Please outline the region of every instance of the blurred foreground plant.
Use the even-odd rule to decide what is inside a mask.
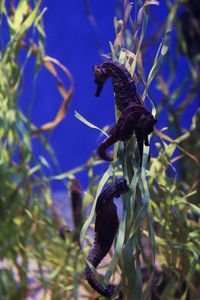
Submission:
[[[41,1],[27,1],[19,0],[15,8],[14,1],[1,1],[0,5],[1,23],[2,30],[0,60],[0,183],[0,225],[1,229],[0,236],[1,247],[0,252],[0,299],[26,299],[29,295],[39,299],[38,288],[45,299],[62,299],[66,297],[77,298],[78,285],[82,280],[81,274],[84,267],[80,268],[81,258],[79,245],[73,242],[73,238],[70,233],[64,243],[59,236],[59,217],[53,207],[49,179],[42,170],[49,166],[44,156],[35,157],[32,150],[32,138],[38,138],[43,146],[52,158],[52,151],[44,138],[39,137],[40,133],[54,128],[64,117],[73,91],[73,82],[69,71],[57,60],[45,55],[44,45],[45,35],[42,23],[42,18],[45,8],[40,12]],[[23,114],[18,104],[23,85],[25,69],[30,56],[34,56],[35,75],[43,65],[55,78],[58,90],[64,100],[54,120],[45,124],[38,129],[31,123],[30,119]],[[70,81],[70,87],[67,91],[58,75],[57,66],[66,74]]]

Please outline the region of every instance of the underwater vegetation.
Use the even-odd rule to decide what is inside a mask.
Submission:
[[[65,117],[73,97],[75,82],[70,72],[59,60],[46,54],[45,45],[46,36],[43,24],[43,17],[46,11],[41,1],[0,1],[1,27],[0,70],[0,194],[0,299],[123,299],[127,300],[154,299],[189,299],[196,300],[200,298],[200,207],[199,203],[200,187],[200,127],[199,92],[199,1],[156,1],[117,1],[114,22],[115,40],[109,43],[110,53],[101,53],[101,63],[94,62],[93,72],[90,79],[97,87],[95,95],[101,99],[105,96],[103,87],[107,80],[112,80],[113,98],[113,110],[116,121],[112,127],[106,119],[107,125],[101,128],[76,112],[75,117],[87,126],[100,133],[100,138],[105,137],[82,165],[62,173],[52,166],[58,166],[59,162],[49,142],[49,134]],[[26,66],[30,60],[33,65],[34,80],[39,80],[38,73],[41,69],[54,78],[61,104],[53,119],[40,126],[34,124],[29,114],[24,113],[19,104],[19,99],[24,87]],[[65,190],[64,205],[71,216],[71,224],[65,217],[66,210],[58,208],[53,198],[52,185],[56,181],[64,182]],[[96,32],[98,24],[89,3],[85,1],[89,21]],[[166,18],[157,22],[155,10],[161,5],[166,9]],[[33,149],[37,141],[47,155],[36,155]],[[88,184],[83,189],[79,177],[81,171],[87,179]],[[190,107],[194,107],[192,118],[188,119]],[[185,75],[179,77],[180,63],[182,73],[185,68]],[[182,121],[186,115],[187,125]],[[154,24],[158,30],[152,31]]]
[[[178,19],[180,23],[180,29],[182,32],[184,39],[185,44],[182,48],[182,51],[191,59],[192,59],[197,55],[199,54],[200,50],[200,29],[199,31],[200,25],[200,5],[199,1],[195,0],[191,1],[189,1],[185,2],[185,4],[184,11],[182,12],[178,15]]]

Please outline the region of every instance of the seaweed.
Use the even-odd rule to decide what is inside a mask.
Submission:
[[[199,1],[166,1],[165,6],[167,14],[166,19],[159,23],[160,28],[151,33],[148,28],[153,28],[153,22],[157,20],[158,1],[135,1],[134,5],[128,1],[118,1],[117,16],[114,20],[116,38],[110,44],[110,53],[102,53],[103,62],[94,67],[98,95],[107,79],[114,76],[110,69],[116,73],[116,78],[112,79],[115,92],[115,107],[116,123],[111,131],[107,120],[104,128],[100,128],[94,121],[89,121],[76,112],[75,117],[107,138],[101,145],[96,147],[86,162],[62,173],[54,172],[50,166],[55,165],[57,160],[45,134],[53,130],[65,117],[73,94],[74,82],[70,72],[60,61],[45,54],[45,33],[42,20],[47,8],[42,8],[41,1],[21,1],[1,1],[0,14],[7,31],[1,36],[0,129],[0,214],[1,229],[0,238],[1,243],[0,299],[26,299],[30,297],[37,299],[39,290],[44,298],[57,299],[99,299],[99,292],[108,298],[129,299],[199,299],[200,264],[199,225],[200,216],[199,199],[200,183],[199,176],[200,154],[199,131],[199,74],[198,31],[194,24],[193,20],[198,18]],[[42,68],[54,77],[59,96],[64,99],[53,120],[37,127],[20,108],[18,101],[23,88],[25,68],[31,57],[34,57],[34,75],[37,79],[38,71]],[[74,222],[74,231],[60,212],[53,199],[51,183],[57,180],[64,182],[66,188],[62,207],[72,204],[71,215]],[[33,150],[33,139],[37,140],[46,152],[47,156],[36,156]],[[76,181],[81,171],[87,177],[88,185],[81,189]],[[191,28],[188,32],[180,18],[181,8],[185,11]],[[98,25],[98,19],[93,16],[90,9],[87,14],[96,30]],[[107,147],[112,144],[114,148],[112,159],[107,154]],[[179,77],[180,62],[181,69],[186,68],[186,77]],[[112,199],[120,197],[118,212]],[[194,109],[193,118],[189,119],[189,112],[191,105]],[[63,74],[69,81],[69,88],[64,85]],[[186,115],[188,122],[186,129],[183,120]],[[99,274],[99,269],[103,267],[104,276]],[[111,72],[105,76],[105,66]],[[126,188],[119,189],[120,182],[124,184]],[[130,115],[131,126],[126,127]],[[153,147],[150,159],[150,143]],[[96,244],[102,249],[95,251]],[[151,46],[155,54],[152,59]],[[92,72],[88,80],[92,82]]]

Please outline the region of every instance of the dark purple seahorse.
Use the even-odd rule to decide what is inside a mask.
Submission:
[[[120,64],[116,62],[106,62],[102,64],[94,67],[95,82],[97,85],[97,90],[95,95],[99,96],[106,81],[110,76],[112,79],[114,92],[115,96],[115,100],[117,108],[121,113],[116,125],[113,128],[109,137],[100,145],[98,149],[99,158],[110,161],[114,159],[106,153],[107,148],[114,144],[115,142],[120,141],[127,141],[132,135],[135,132],[136,137],[138,145],[140,156],[142,162],[143,148],[143,141],[148,147],[148,136],[153,130],[153,128],[157,121],[152,115],[144,106],[141,100],[139,95],[137,94],[136,87],[134,81],[124,65]]]
[[[79,240],[81,228],[83,224],[82,206],[83,202],[83,194],[79,181],[75,178],[71,180],[69,190],[70,190],[70,194],[72,213],[74,226],[74,230],[72,231],[70,231],[68,227],[65,225],[60,224],[60,228],[59,232],[60,236],[64,241],[66,232],[71,232],[72,237],[73,235],[73,240],[78,243],[79,243]]]
[[[115,237],[118,229],[119,223],[116,206],[113,200],[119,197],[124,193],[126,193],[129,189],[125,179],[117,179],[115,183],[110,184],[99,196],[97,200],[96,208],[95,231],[95,236],[94,243],[88,257],[89,262],[96,268],[109,251],[111,247]],[[85,275],[88,282],[95,291],[102,295],[106,297],[111,297],[114,293],[115,285],[111,284],[106,288],[105,288],[98,283],[94,275],[89,266],[86,266],[85,271]]]
[[[83,194],[79,181],[76,179],[72,179],[70,188],[71,200],[72,213],[74,226],[74,231],[73,235],[74,241],[78,242],[79,243],[80,232],[83,224],[82,205],[83,205]]]

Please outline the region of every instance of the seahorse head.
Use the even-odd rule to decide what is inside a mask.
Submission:
[[[97,97],[99,96],[105,83],[109,76],[107,74],[105,68],[104,69],[102,65],[94,65],[93,67],[94,77],[94,81],[97,85],[97,89],[95,95]]]

